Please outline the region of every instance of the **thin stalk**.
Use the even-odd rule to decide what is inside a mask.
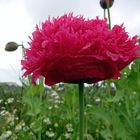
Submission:
[[[138,64],[138,88],[140,88],[140,64]],[[140,37],[138,40],[138,44],[140,45]]]
[[[21,77],[21,81],[22,85],[21,90],[21,99],[23,96],[23,92],[24,88],[23,85],[24,87],[24,83],[23,79],[24,81],[23,76],[23,72],[22,70]],[[22,61],[24,58],[24,46],[22,41],[22,44],[18,45],[19,46],[23,47],[21,48],[22,50]],[[21,102],[22,102],[22,101],[21,100]]]
[[[109,0],[107,2],[107,9],[108,17],[109,25],[109,29],[111,29],[111,20],[110,11],[109,4]]]
[[[20,111],[19,118],[21,118],[22,112],[22,101],[23,97],[24,87],[23,88],[24,84],[24,83],[23,79],[24,81],[23,76],[23,72],[22,70],[21,77],[21,81],[22,85],[21,86],[21,90],[20,103]],[[22,61],[24,58],[24,48],[23,41],[21,45],[18,46],[22,46]]]
[[[41,113],[42,109],[43,105],[42,107],[43,103],[42,104],[43,100],[43,91],[40,90],[40,87],[39,87],[40,101],[40,112],[39,117],[41,118],[40,122],[41,120],[40,125],[41,127],[39,132],[38,135],[38,140],[41,140],[42,138],[42,133],[43,123],[42,114]],[[41,78],[39,81],[39,86],[41,85],[42,87],[43,82]]]
[[[79,117],[80,123],[79,126],[80,124],[79,129],[79,140],[84,140],[84,83],[79,83]]]
[[[88,129],[87,131],[88,126],[87,121],[88,119],[87,112],[85,116],[84,114],[84,123],[85,121],[84,126],[85,130],[84,131],[85,136],[87,136],[88,132],[87,133]]]
[[[104,20],[106,17],[106,9],[104,9]]]

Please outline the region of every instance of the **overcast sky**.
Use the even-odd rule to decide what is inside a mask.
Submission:
[[[49,16],[53,17],[60,16],[66,13],[72,12],[76,15],[77,14],[83,15],[85,17],[90,18],[94,18],[98,16],[103,19],[103,11],[100,7],[99,0],[0,0],[0,82],[15,82],[19,83],[19,77],[21,74],[21,68],[20,63],[22,56],[22,51],[20,47],[14,52],[8,52],[4,51],[5,44],[10,41],[14,41],[19,44],[23,43],[25,47],[29,47],[27,43],[29,41],[28,36],[32,36],[31,35],[35,28],[35,25],[40,23],[46,20]],[[125,0],[115,0],[113,7],[111,9],[111,14],[112,24],[121,24],[123,23],[130,35],[136,35],[134,34],[140,35],[140,0],[131,1]]]

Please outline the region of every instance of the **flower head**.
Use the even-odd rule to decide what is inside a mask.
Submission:
[[[140,47],[137,43],[137,36],[130,38],[128,34],[123,26],[115,25],[110,31],[108,28],[106,19],[101,20],[97,17],[96,19],[90,19],[86,20],[81,16],[73,16],[73,14],[69,14],[56,18],[50,19],[49,17],[46,22],[42,23],[42,27],[40,28],[36,25],[36,30],[33,32],[32,37],[29,43],[30,46],[31,47],[25,50],[25,56],[21,63],[22,63],[22,67],[25,71],[24,76],[31,74],[33,82],[34,84],[39,77],[45,77],[45,84],[52,85],[61,82],[73,83],[82,82],[90,82],[94,83],[102,80],[111,79],[115,79],[120,77],[120,71],[129,64],[135,59],[140,57],[138,50],[140,50]]]

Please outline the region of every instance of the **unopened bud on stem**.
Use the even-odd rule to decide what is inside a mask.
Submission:
[[[114,2],[114,0],[100,0],[100,4],[103,9],[107,9],[108,5],[110,9],[111,6],[112,8],[112,6]]]
[[[6,44],[5,50],[8,51],[14,51],[18,48],[18,44],[14,42],[10,42]]]

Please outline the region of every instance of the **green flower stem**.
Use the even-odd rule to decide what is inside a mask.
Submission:
[[[79,117],[80,121],[79,134],[79,140],[84,140],[84,83],[79,83]]]
[[[106,9],[104,9],[104,20],[106,17]]]
[[[38,134],[38,140],[41,140],[42,130],[42,124],[43,120],[41,118],[40,126],[41,126],[40,130]],[[39,117],[41,117],[42,104],[42,92],[40,92],[40,112]]]
[[[24,84],[23,71],[22,71],[21,75],[22,73],[21,80],[22,85],[21,89],[22,87],[21,92],[21,98],[23,96],[23,92],[24,88],[23,89]],[[22,47],[22,60],[24,60],[24,46],[22,41],[22,44],[18,45]]]
[[[111,20],[110,11],[109,4],[109,0],[108,0],[107,5],[107,10],[109,23],[109,29],[111,29]]]
[[[22,102],[24,90],[24,84],[23,71],[22,71],[21,75],[22,73],[21,78],[21,80],[20,78],[22,85],[21,86],[21,90],[20,103],[20,111],[19,118],[22,118],[21,114],[22,116]],[[23,41],[21,45],[18,45],[22,47],[22,61],[24,58],[24,48]]]
[[[138,87],[140,90],[140,64],[138,64]],[[138,43],[140,46],[140,36],[138,39]]]

